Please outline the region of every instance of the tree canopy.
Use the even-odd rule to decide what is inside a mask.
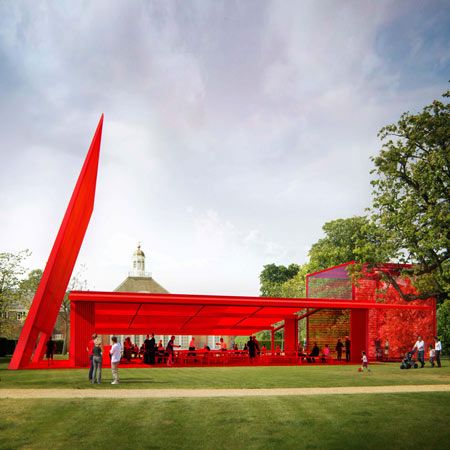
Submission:
[[[322,229],[326,235],[313,245],[309,251],[310,261],[309,265],[312,272],[351,261],[360,261],[376,242],[377,235],[375,226],[364,216],[355,216],[350,218],[333,220],[324,224]]]
[[[260,275],[260,288],[261,296],[272,297],[278,297],[281,293],[281,286],[287,281],[294,277],[299,272],[299,266],[296,264],[291,264],[287,266],[273,264],[265,265]]]
[[[371,221],[378,234],[380,245],[370,254],[363,255],[366,261],[376,264],[387,258],[402,263],[411,263],[415,266],[405,272],[411,277],[420,294],[402,295],[407,300],[411,300],[433,296],[441,300],[448,298],[450,291],[450,115],[450,104],[435,100],[418,114],[404,113],[398,122],[382,128],[379,135],[384,142],[380,154],[372,158],[376,169],[372,171],[375,177],[372,182],[373,190],[373,205],[371,209]],[[388,280],[401,293],[401,289],[391,275]],[[442,96],[448,99],[449,91]]]

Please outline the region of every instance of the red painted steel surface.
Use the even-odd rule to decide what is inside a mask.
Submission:
[[[368,340],[369,312],[368,308],[363,310],[351,310],[350,315],[350,327],[351,349],[350,354],[351,358],[351,362],[357,363],[361,361],[362,355],[362,351],[368,352]]]
[[[284,323],[285,323],[284,332],[284,350],[287,352],[295,352],[298,348],[298,322],[295,317],[286,317]]]
[[[88,364],[89,358],[86,348],[89,341],[90,341],[95,330],[95,306],[93,302],[73,302],[71,306],[70,316],[71,330],[70,348],[69,353],[71,361],[75,367],[82,367]]]
[[[103,121],[103,114],[97,128],[64,217],[50,255],[40,283],[28,314],[12,359],[9,366],[10,369],[18,369],[26,367],[29,363],[36,345],[38,343],[36,354],[38,359],[45,343],[45,335],[51,335],[64,296],[93,210]],[[44,339],[38,340],[41,333]]]
[[[93,331],[99,334],[112,334],[135,335],[152,333],[164,335],[225,335],[235,336],[250,335],[262,330],[272,329],[273,323],[285,320],[285,350],[294,351],[298,344],[298,322],[296,313],[306,308],[321,309],[310,317],[322,315],[326,319],[318,332],[325,334],[333,327],[330,321],[330,316],[346,314],[348,324],[350,328],[350,311],[361,311],[362,316],[366,317],[366,310],[371,309],[383,310],[388,309],[410,311],[421,310],[428,315],[431,309],[430,305],[389,304],[347,299],[325,298],[294,299],[205,295],[131,293],[114,292],[72,291],[69,296],[74,313],[71,319],[71,342],[83,341],[79,346],[70,350],[74,365],[79,366],[81,361],[86,361],[85,347]],[[81,336],[77,335],[82,327],[78,323],[78,304],[94,304],[94,328]],[[338,281],[334,280],[340,290],[340,294],[351,291]],[[359,342],[354,342],[355,348],[360,348]],[[350,334],[348,327],[343,336]],[[325,343],[334,344],[329,341]]]

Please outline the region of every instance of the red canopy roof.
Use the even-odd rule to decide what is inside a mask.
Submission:
[[[356,302],[351,300],[323,299],[284,299],[260,297],[237,297],[233,296],[135,293],[78,291],[72,291],[68,298],[73,302],[94,302],[95,312],[95,331],[101,334],[115,333],[120,334],[146,334],[152,332],[156,334],[193,335],[248,335],[264,329],[270,329],[273,324],[292,316],[302,309],[311,308],[359,309],[364,308],[431,309],[428,305],[404,305],[366,302]]]

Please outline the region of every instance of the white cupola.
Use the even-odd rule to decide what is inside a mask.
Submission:
[[[131,275],[137,277],[144,277],[146,276],[145,269],[145,255],[143,251],[141,249],[140,244],[138,244],[137,248],[133,254],[132,268],[132,272]]]

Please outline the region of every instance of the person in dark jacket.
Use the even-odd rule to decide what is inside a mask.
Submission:
[[[315,362],[315,358],[319,356],[320,352],[320,350],[316,342],[315,342],[311,352],[308,357],[307,360],[309,362]]]
[[[154,333],[151,334],[151,338],[149,341],[149,364],[154,365],[155,363],[156,344],[154,336]]]
[[[51,361],[52,363],[53,361],[53,357],[56,350],[56,344],[52,339],[52,337],[50,337],[46,343],[46,356],[48,363],[49,366]]]
[[[256,344],[253,336],[250,336],[248,343],[247,341],[247,346],[249,354],[249,358],[252,359],[254,359],[256,355]]]
[[[144,356],[143,361],[144,359],[144,364],[149,364],[150,343],[150,340],[149,335],[146,335],[146,339],[145,339],[143,344],[144,346]]]
[[[345,343],[345,352],[346,362],[350,362],[350,354],[351,342],[348,336],[346,336]]]
[[[338,339],[335,349],[337,354],[337,360],[340,361],[342,360],[342,353],[344,345],[343,344],[341,340],[342,339]]]

